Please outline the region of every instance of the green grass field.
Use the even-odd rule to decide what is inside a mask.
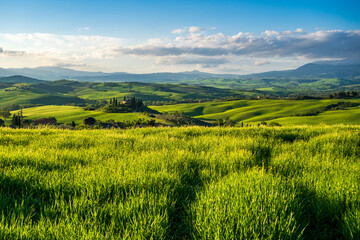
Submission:
[[[106,113],[99,111],[88,111],[82,110],[84,109],[80,107],[68,106],[60,106],[50,105],[48,106],[43,106],[23,109],[23,114],[25,119],[29,119],[33,120],[41,118],[55,117],[58,123],[71,123],[73,120],[76,123],[82,123],[82,120],[88,117],[93,117],[97,120],[105,121],[111,119],[117,121],[135,120],[148,117],[141,115],[137,113]],[[13,111],[14,114],[19,111]]]
[[[108,100],[115,97],[117,98],[130,97],[135,97],[144,101],[182,101],[192,99],[213,99],[239,95],[252,95],[257,94],[239,90],[223,89],[210,87],[198,86],[193,86],[182,84],[167,84],[145,83],[95,83],[62,80],[58,81],[30,84],[18,83],[0,83],[0,108],[15,104],[63,105],[70,103],[85,103],[89,100]]]
[[[346,101],[360,103],[360,100],[344,100],[340,99],[324,100],[273,100],[264,99],[260,100],[254,100],[218,101],[199,103],[182,104],[158,106],[149,106],[160,112],[182,112],[189,116],[205,120],[213,121],[217,119],[224,119],[228,117],[232,119],[238,124],[241,122],[253,124],[256,124],[262,121],[275,122],[279,123],[284,126],[305,125],[313,125],[324,124],[328,125],[341,124],[360,124],[360,106],[355,107],[351,107],[345,110],[337,110],[321,112],[314,116],[294,116],[297,114],[302,114],[309,113],[320,110],[329,105]],[[61,123],[67,123],[74,121],[77,123],[81,123],[83,119],[90,116],[102,121],[112,119],[116,121],[135,120],[146,117],[137,113],[105,113],[98,111],[85,111],[82,107],[50,105],[23,109],[23,113],[26,118],[33,120],[46,117],[55,117]]]
[[[327,111],[321,113],[317,116],[307,116],[295,117],[294,114],[302,114],[309,113],[320,110],[329,105],[337,103],[350,101],[351,102],[360,103],[360,100],[333,99],[319,100],[278,100],[263,99],[259,100],[243,100],[231,101],[198,103],[155,106],[150,107],[161,112],[182,112],[190,116],[201,119],[208,120],[225,119],[227,116],[237,122],[251,123],[252,122],[257,123],[261,121],[273,121],[281,123],[283,125],[315,125],[320,123],[329,124],[360,124],[360,107],[353,107],[346,110]]]
[[[46,129],[26,130],[0,129],[0,239],[360,239],[360,184],[359,180],[360,132],[358,127],[333,126],[329,127],[233,128],[150,128],[126,130],[81,130],[77,131]]]

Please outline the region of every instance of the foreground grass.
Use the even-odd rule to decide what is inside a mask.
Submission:
[[[0,129],[0,239],[227,239],[360,239],[360,187],[359,176],[360,136],[358,127],[329,127],[275,128],[248,128],[238,129],[193,127],[189,128],[155,128],[127,130],[89,130],[73,131],[48,129],[36,130],[22,130]]]

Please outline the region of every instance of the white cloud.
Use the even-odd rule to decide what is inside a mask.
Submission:
[[[190,33],[194,33],[202,31],[204,31],[202,28],[194,26],[192,26],[188,28],[188,30]]]
[[[271,63],[267,60],[257,60],[259,61],[255,61],[254,64],[256,66],[262,66],[268,64],[269,64]]]
[[[146,40],[137,45],[129,43],[126,39],[102,36],[86,35],[63,35],[43,33],[0,34],[0,58],[5,59],[1,61],[3,66],[20,62],[27,64],[48,64],[71,67],[88,68],[92,66],[117,66],[126,71],[123,66],[132,71],[150,71],[190,70],[196,67],[210,72],[218,71],[222,72],[241,71],[246,72],[258,71],[260,65],[262,70],[267,70],[291,68],[307,62],[323,59],[360,59],[360,30],[349,31],[339,30],[319,30],[308,33],[301,29],[280,32],[268,30],[259,35],[253,33],[241,32],[233,35],[229,35],[219,32],[212,34],[206,33],[206,29],[194,26],[178,29],[172,32],[180,35],[169,38],[155,38]]]
[[[70,59],[77,59],[75,60],[92,58],[96,59],[107,58],[112,58],[116,54],[112,49],[120,47],[125,44],[123,39],[100,36],[78,35],[63,35],[40,33],[19,33],[17,34],[0,34],[0,40],[3,44],[3,50],[5,55],[31,55],[39,57],[56,58],[65,60]]]
[[[304,29],[298,28],[295,30],[295,33],[306,33],[306,31],[302,30]]]
[[[174,34],[181,34],[186,32],[186,29],[175,29],[171,32]]]
[[[120,48],[118,50],[120,54],[128,54],[140,56],[179,56],[183,55],[206,56],[225,56],[229,55],[238,56],[261,57],[297,57],[301,56],[308,59],[329,58],[360,58],[360,31],[346,31],[340,30],[318,31],[311,33],[307,33],[297,30],[297,32],[289,32],[281,33],[274,31],[265,31],[262,35],[258,36],[250,33],[239,33],[235,35],[226,35],[219,33],[211,35],[199,34],[188,34],[185,36],[175,38],[173,41],[166,44],[152,45],[139,45]]]
[[[192,33],[205,32],[206,30],[206,29],[196,26],[189,26],[191,27],[187,27],[180,29],[176,29],[171,32],[174,34],[179,34],[188,33]],[[214,28],[209,28],[212,29],[216,29]]]
[[[276,36],[280,35],[279,34],[279,32],[275,31],[271,31],[267,30],[262,34],[269,37]]]

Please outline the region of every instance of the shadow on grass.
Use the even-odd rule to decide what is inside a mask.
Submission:
[[[171,202],[175,202],[174,206],[168,206],[169,220],[168,219],[169,224],[166,235],[168,239],[191,239],[193,235],[193,227],[190,221],[187,209],[190,204],[196,200],[196,193],[203,187],[203,183],[201,179],[199,174],[201,167],[199,163],[195,160],[191,160],[184,165],[182,164],[178,166],[180,175],[180,182],[175,188],[174,193],[172,196]]]
[[[25,219],[30,217],[33,222],[37,222],[40,218],[41,209],[45,205],[53,203],[54,199],[52,199],[51,194],[49,190],[34,186],[30,182],[19,179],[14,179],[9,177],[2,174],[0,177],[0,183],[1,187],[0,192],[0,211],[5,218],[9,220],[14,215],[23,215]]]
[[[267,171],[270,165],[271,161],[271,148],[267,146],[257,145],[250,147],[251,153],[252,151],[252,156],[246,164],[249,167],[256,167],[263,168]]]
[[[347,238],[343,235],[341,218],[342,219],[346,210],[346,205],[341,202],[337,201],[333,201],[330,199],[325,197],[321,197],[314,191],[305,186],[299,185],[296,188],[298,192],[297,202],[302,204],[297,204],[298,207],[301,206],[300,208],[294,210],[296,219],[302,227],[303,231],[303,239],[345,239]]]

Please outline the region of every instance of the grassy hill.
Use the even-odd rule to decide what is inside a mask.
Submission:
[[[277,119],[271,120],[279,123],[282,125],[317,125],[326,124],[330,125],[339,124],[355,124],[360,125],[360,107],[350,108],[346,110],[326,111],[315,116],[302,116],[282,117]]]
[[[255,100],[217,101],[201,103],[180,104],[159,106],[150,106],[151,108],[160,112],[166,112],[170,113],[177,112],[182,112],[189,116],[203,120],[215,122],[218,119],[224,119],[228,117],[233,120],[239,125],[242,121],[246,124],[257,124],[263,121],[279,123],[284,126],[298,125],[337,124],[360,124],[360,103],[360,99],[350,100],[341,100],[337,99],[327,100],[273,100],[263,99],[261,100]],[[26,117],[32,120],[45,117],[55,117],[60,122],[65,123],[73,121],[79,123],[85,118],[91,116],[103,121],[111,119],[118,121],[133,120],[147,117],[134,113],[105,113],[97,111],[85,111],[82,107],[66,106],[60,106],[50,105],[30,108],[26,108],[22,111]],[[359,106],[347,107],[343,110],[339,110],[325,109],[326,107],[341,102],[350,102],[359,104]]]
[[[223,88],[234,88],[246,90],[259,91],[259,94],[268,94],[276,96],[283,96],[305,94],[324,94],[336,91],[351,91],[360,89],[360,79],[356,78],[352,79],[330,78],[293,78],[285,77],[281,78],[249,77],[248,78],[232,79],[204,79],[189,81],[182,81],[185,83],[208,86]]]
[[[37,104],[42,105],[64,105],[74,103],[80,104],[81,103],[86,103],[86,100],[77,97],[58,94],[38,93],[27,90],[15,89],[13,84],[11,87],[0,89],[0,108],[2,108],[11,105]]]
[[[198,103],[156,106],[151,107],[160,112],[182,112],[193,117],[205,120],[212,120],[230,118],[237,122],[243,122],[247,123],[252,122],[268,121],[271,120],[286,125],[302,125],[304,124],[313,125],[317,123],[334,124],[360,124],[360,107],[352,107],[347,110],[323,111],[324,107],[340,102],[351,102],[360,103],[360,99],[354,100],[343,100],[339,99],[325,100],[275,100],[264,99],[260,100],[245,100],[214,102]],[[318,111],[322,111],[316,116],[293,116],[296,115],[309,115]]]
[[[13,75],[15,76],[1,77],[0,78],[0,82],[5,83],[42,83],[47,82],[42,80],[41,80],[24,76],[18,75]]]
[[[93,117],[97,120],[105,121],[111,119],[117,121],[136,120],[142,118],[148,118],[144,116],[137,113],[107,113],[96,111],[88,111],[82,110],[84,109],[80,107],[68,106],[55,106],[51,105],[49,106],[43,106],[23,109],[23,114],[25,119],[29,119],[33,120],[41,118],[55,117],[59,123],[71,123],[73,120],[76,123],[82,123],[82,120],[88,117]],[[13,111],[14,113],[19,111]]]
[[[359,168],[360,142],[359,127],[350,126],[345,127],[269,128],[205,128],[197,127],[175,128],[152,128],[125,130],[84,130],[74,131],[47,129],[0,129],[0,214],[0,239],[228,239],[360,239],[360,195]]]
[[[240,90],[222,89],[210,87],[168,84],[130,83],[92,83],[62,80],[47,82],[35,84],[15,83],[0,83],[0,107],[15,104],[31,104],[54,105],[63,105],[71,103],[85,103],[89,100],[108,100],[115,97],[121,98],[125,96],[130,97],[135,97],[144,101],[179,101],[201,99],[212,99],[233,96],[255,95],[255,93]]]

